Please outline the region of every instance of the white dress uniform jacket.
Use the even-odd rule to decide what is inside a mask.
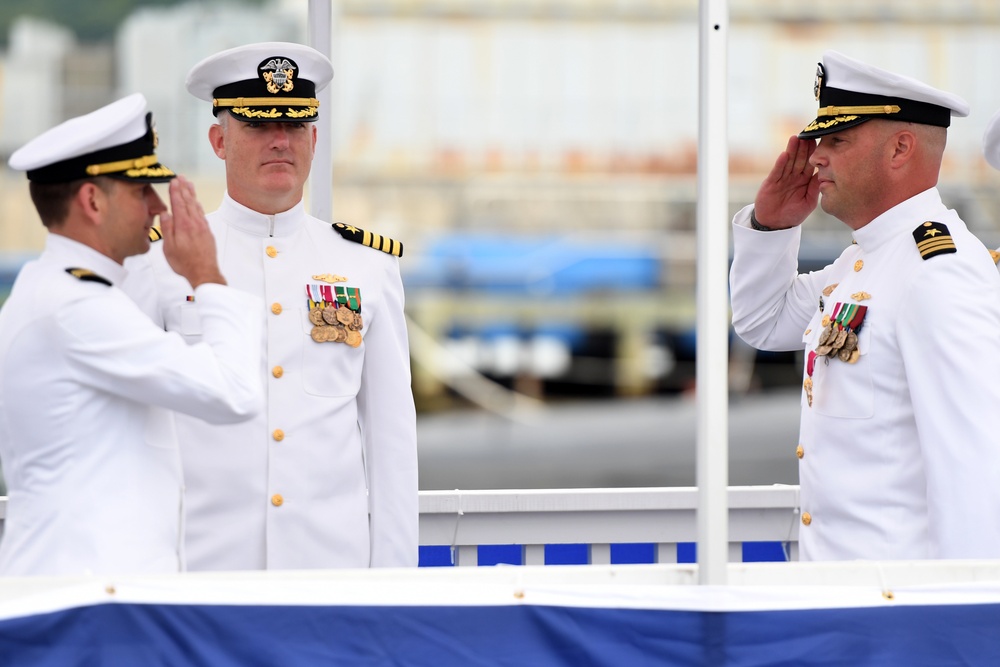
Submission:
[[[238,425],[219,427],[179,416],[177,422],[187,486],[186,553],[190,570],[288,569],[417,565],[418,552],[418,503],[415,413],[410,383],[408,342],[403,314],[403,291],[396,257],[343,239],[330,225],[306,214],[301,202],[289,211],[272,216],[254,212],[226,196],[219,210],[208,216],[217,244],[221,269],[231,286],[264,297],[265,307],[255,313],[265,321],[264,362],[260,370],[266,386],[267,407],[259,417]],[[313,285],[354,287],[361,293],[362,343],[356,349],[343,343],[313,341],[308,288]],[[196,343],[203,336],[198,304],[185,302],[185,288],[155,249],[147,257],[159,294],[154,301],[140,289],[144,281],[136,281],[133,297],[158,321]],[[317,278],[324,274],[339,281],[331,284]]]
[[[172,409],[218,423],[242,420],[262,408],[261,387],[253,368],[258,364],[258,349],[236,335],[258,336],[258,322],[247,322],[243,312],[260,307],[258,300],[221,285],[203,284],[195,292],[205,316],[204,345],[190,347],[179,336],[159,330],[118,287],[73,277],[65,269],[85,268],[116,285],[124,278],[124,267],[88,247],[61,236],[50,234],[41,257],[23,267],[0,314],[0,454],[10,495],[0,552],[0,575],[50,575],[171,572],[183,569],[182,534],[182,478],[177,443],[172,428]]]
[[[995,417],[1000,399],[1000,278],[988,252],[953,211],[944,207],[935,188],[901,203],[853,233],[855,242],[834,263],[815,273],[797,274],[800,229],[760,232],[749,228],[750,206],[734,218],[735,255],[731,273],[733,321],[736,332],[751,345],[766,350],[805,349],[804,385],[811,379],[812,401],[803,389],[799,445],[802,524],[799,529],[800,557],[804,560],[968,558],[1000,558],[1000,444]],[[809,353],[818,348],[824,317],[833,314],[838,304],[868,306],[856,344],[860,355],[855,364],[822,356],[815,359],[810,377]],[[923,259],[913,233],[927,221],[945,224],[957,251]]]

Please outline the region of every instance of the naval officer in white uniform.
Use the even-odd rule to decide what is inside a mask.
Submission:
[[[998,110],[988,123],[983,136],[983,153],[987,163],[996,169],[1000,171],[1000,110]],[[990,250],[994,261],[1000,264],[1000,249]]]
[[[9,167],[27,172],[32,199],[49,233],[41,257],[24,265],[0,314],[0,454],[10,496],[0,549],[0,575],[59,575],[176,572],[184,567],[182,543],[183,485],[177,442],[172,429],[173,410],[216,423],[244,421],[262,408],[263,398],[258,373],[260,324],[245,314],[261,308],[259,299],[225,286],[215,255],[212,235],[190,184],[179,177],[170,184],[171,215],[151,185],[175,178],[155,157],[155,135],[143,95],[135,94],[49,130],[12,154]],[[149,231],[157,214],[162,222],[164,254],[203,308],[204,336],[200,345],[188,346],[181,336],[159,329],[118,287],[125,277],[124,258],[150,249]]]
[[[188,492],[186,546],[190,570],[232,570],[416,566],[418,513],[415,418],[398,259],[403,247],[394,240],[307,215],[302,200],[317,137],[314,121],[320,112],[315,96],[334,76],[329,60],[312,48],[292,43],[260,43],[224,51],[199,62],[188,74],[187,90],[209,104],[218,121],[208,132],[212,149],[226,164],[227,191],[219,209],[208,216],[217,242],[220,266],[232,286],[264,298],[264,307],[246,315],[258,317],[265,327],[264,360],[258,370],[266,385],[267,409],[254,420],[238,425],[216,426],[197,419],[177,418]],[[155,320],[195,343],[205,334],[199,303],[187,300],[188,288],[171,273],[154,247],[148,259],[149,278],[132,282],[136,299]]]
[[[993,417],[1000,403],[1000,278],[987,249],[942,201],[936,186],[951,117],[968,115],[968,105],[959,97],[830,51],[824,54],[813,88],[820,107],[817,118],[789,142],[751,204],[737,214],[733,222],[735,256],[731,272],[733,324],[740,337],[761,350],[805,350],[798,457],[801,489],[800,557],[805,560],[880,559],[1000,558],[1000,442]],[[851,228],[854,241],[831,266],[809,274],[796,273],[801,225],[817,204]]]

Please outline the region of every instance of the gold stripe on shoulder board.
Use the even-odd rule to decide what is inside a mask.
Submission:
[[[150,242],[155,242],[161,240],[163,237],[161,229],[157,227],[151,227],[149,231],[148,235]]]
[[[343,223],[337,222],[332,225],[334,230],[338,232],[343,238],[397,257],[402,257],[403,251],[403,244],[396,240]]]

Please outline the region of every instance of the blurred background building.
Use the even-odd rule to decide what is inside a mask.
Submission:
[[[422,488],[694,484],[694,285],[698,96],[697,0],[333,0],[333,108],[333,217],[403,240],[415,391],[420,417]],[[823,50],[831,48],[957,93],[971,102],[972,116],[953,123],[941,187],[946,199],[990,247],[1000,245],[1000,176],[981,159],[981,133],[1000,103],[993,65],[1000,61],[1000,4],[992,0],[845,0],[827,4],[785,0],[730,0],[729,133],[732,211],[748,203],[785,141],[814,117],[813,77]],[[93,2],[85,21],[74,2],[12,0],[0,8],[4,50],[0,59],[0,158],[59,121],[137,91],[146,94],[157,122],[164,162],[194,179],[208,211],[224,192],[223,167],[208,146],[209,108],[183,91],[184,75],[196,61],[219,50],[258,40],[307,41],[306,0],[237,3],[141,1],[122,13],[121,3]],[[733,340],[732,484],[794,483],[800,354],[757,354]],[[0,167],[0,289],[45,240],[20,175]],[[802,270],[823,266],[851,242],[847,229],[818,211],[808,223],[802,250]],[[106,26],[95,19],[107,5]]]

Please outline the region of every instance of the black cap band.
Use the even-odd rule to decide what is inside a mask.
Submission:
[[[896,112],[885,115],[885,118],[907,122],[913,122],[943,127],[949,127],[951,123],[951,109],[942,106],[895,97],[877,95],[844,90],[827,86],[823,88],[820,98],[820,109],[831,106],[840,107],[863,106],[895,106],[900,109]]]
[[[147,131],[145,135],[133,141],[65,160],[37,169],[27,171],[28,180],[43,184],[64,183],[100,175],[116,178],[146,182],[162,182],[170,180],[175,176],[174,172],[154,161],[150,162],[149,158],[155,158],[156,136],[152,126],[151,112],[146,114]],[[115,167],[114,171],[102,170],[95,170],[94,167],[112,163],[122,163]]]
[[[213,92],[213,114],[217,116],[220,111],[227,110],[237,119],[245,121],[311,121],[317,119],[319,102],[315,99],[316,89],[314,81],[298,78],[299,67],[292,59],[282,56],[266,57],[258,66],[258,78],[242,80],[217,87]]]
[[[844,130],[875,118],[931,125],[948,128],[951,123],[951,109],[942,106],[896,97],[862,93],[835,88],[823,85],[820,92],[819,103],[820,107],[817,118],[798,134],[798,138],[809,138],[822,136]]]

